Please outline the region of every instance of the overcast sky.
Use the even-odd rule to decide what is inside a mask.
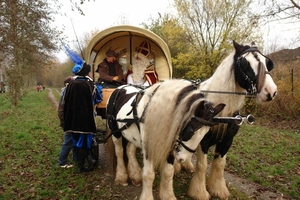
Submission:
[[[153,0],[149,1],[141,0],[125,0],[103,1],[95,0],[97,1],[86,1],[81,7],[86,16],[80,15],[78,11],[71,11],[70,0],[65,0],[64,5],[63,12],[65,12],[67,16],[59,17],[56,23],[59,26],[65,25],[65,33],[68,37],[68,41],[76,41],[76,37],[81,38],[87,33],[89,33],[93,30],[103,30],[115,25],[120,25],[122,20],[129,23],[127,24],[138,26],[143,22],[147,22],[149,18],[157,18],[159,13],[163,14],[169,12],[170,12],[170,0]],[[264,35],[265,45],[266,46],[272,45],[275,41],[279,45],[288,48],[295,48],[300,46],[299,42],[295,42],[295,39],[299,34],[300,27],[294,27],[299,25],[291,25],[284,23],[275,22],[265,27]],[[63,62],[67,57],[63,51],[57,55]],[[68,44],[72,48],[73,44]]]
[[[78,11],[72,11],[71,9],[70,0],[64,0],[64,6],[63,10],[68,16],[58,18],[57,23],[58,26],[65,25],[65,32],[68,37],[68,41],[76,41],[76,34],[78,38],[82,38],[85,33],[89,33],[93,30],[103,30],[112,26],[120,25],[122,18],[120,17],[126,18],[122,20],[129,23],[128,24],[137,26],[141,26],[140,23],[147,22],[149,18],[157,18],[159,13],[164,14],[168,10],[169,0],[153,0],[149,1],[139,0],[124,0],[102,1],[86,1],[81,7],[86,16],[80,15]],[[67,58],[63,52],[58,54],[61,61]],[[72,47],[73,43],[68,45]]]

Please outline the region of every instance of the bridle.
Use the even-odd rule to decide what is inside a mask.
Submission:
[[[235,60],[235,64],[234,69],[236,81],[238,81],[241,87],[245,88],[247,91],[246,95],[255,96],[261,91],[261,82],[265,82],[265,75],[268,74],[270,75],[269,70],[270,72],[273,68],[273,62],[267,57],[260,52],[255,45],[256,44],[252,44],[252,46],[248,48],[241,53],[239,55]],[[250,76],[253,71],[253,70],[250,64],[247,60],[246,57],[249,53],[253,54],[253,55],[258,62],[258,71],[256,76]],[[259,54],[266,58],[266,63],[267,71],[263,70],[264,68],[263,64],[259,58],[258,54]],[[243,81],[240,79],[242,77]]]

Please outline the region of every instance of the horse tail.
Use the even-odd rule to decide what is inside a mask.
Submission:
[[[111,173],[115,176],[116,172],[117,160],[115,149],[115,145],[112,139],[113,135],[113,130],[114,132],[117,126],[117,123],[114,119],[113,121],[113,117],[115,114],[115,109],[114,102],[115,102],[119,92],[119,90],[117,89],[113,91],[107,102],[106,111],[106,115],[107,119],[106,120],[106,133],[107,143],[106,147],[108,159],[109,160]]]
[[[122,140],[123,152],[123,159],[126,167],[128,164],[128,157],[126,152],[127,150],[126,151],[127,147],[126,149],[128,142],[129,141],[122,136]]]
[[[116,174],[117,159],[115,153],[115,146],[112,139],[111,132],[111,128],[110,130],[108,126],[107,128],[106,135],[106,137],[109,137],[106,142],[107,142],[106,145],[106,149],[108,158],[107,159],[109,160],[111,173],[114,175]]]
[[[112,134],[110,137],[111,132],[111,129],[107,128],[106,135],[106,137],[109,137],[107,140],[107,142],[106,149],[108,158],[107,159],[109,160],[111,173],[115,176],[116,172],[117,163],[117,159],[115,150],[115,146],[113,141],[112,138]],[[126,167],[128,163],[128,158],[126,152],[126,147],[128,143],[128,141],[124,138],[121,135],[122,139],[123,153],[123,157],[125,165]]]
[[[114,141],[113,141],[112,137],[114,136],[118,138],[122,137],[123,155],[123,158],[126,164],[128,163],[128,159],[127,157],[126,150],[127,140],[125,140],[122,136],[122,132],[118,131],[118,126],[116,118],[117,112],[120,110],[118,101],[122,96],[122,95],[125,91],[121,89],[117,89],[115,90],[114,90],[109,99],[106,108],[106,114],[107,118],[106,123],[106,127],[107,131],[106,131],[108,139],[107,140],[107,153],[109,157],[108,160],[110,161],[111,171],[114,176],[116,174],[117,160]]]

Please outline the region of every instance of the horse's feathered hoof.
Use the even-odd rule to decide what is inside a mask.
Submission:
[[[117,180],[115,180],[115,184],[118,185],[124,186],[128,186],[128,183],[126,182],[121,182]]]
[[[128,186],[128,183],[122,183],[124,184],[120,184],[123,186]]]
[[[141,182],[132,181],[132,184],[137,187],[141,186]]]
[[[189,160],[183,163],[180,163],[182,168],[186,171],[192,173],[194,172],[195,168],[191,160]]]

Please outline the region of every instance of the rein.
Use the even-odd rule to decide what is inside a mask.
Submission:
[[[177,143],[179,144],[175,145],[174,149],[175,148],[176,149],[180,144],[183,148],[184,146],[184,149],[191,153],[195,153],[197,148],[195,150],[191,149],[182,142],[182,140],[177,140]]]
[[[133,114],[133,118],[117,119],[113,116],[113,120],[120,122],[124,122],[127,124],[125,124],[119,129],[113,132],[120,132],[128,128],[134,123],[136,124],[139,131],[140,131],[140,127],[139,124],[140,118],[138,117],[137,110],[137,106],[140,100],[144,94],[144,91],[142,90],[137,93],[135,98],[131,105],[132,106],[132,110],[128,113],[127,112],[127,116],[131,114],[131,113]]]
[[[107,139],[113,135],[118,134],[116,137],[120,137],[122,135],[119,135],[122,131],[128,128],[134,123],[137,125],[138,129],[140,129],[139,124],[139,120],[137,113],[137,105],[139,102],[144,93],[144,91],[142,90],[138,92],[137,92],[133,101],[131,105],[132,107],[131,111],[128,114],[127,112],[127,116],[131,114],[131,113],[133,114],[133,118],[117,119],[112,110],[109,111],[109,113],[107,108],[107,118],[111,123],[116,122],[124,122],[125,124],[120,128],[116,129],[109,134],[103,141],[105,142]],[[121,90],[117,90],[114,100],[111,106],[112,106],[113,109],[115,109],[117,98],[118,97]]]
[[[235,92],[221,91],[216,91],[204,90],[200,90],[200,92],[208,93],[212,93],[227,94],[232,94],[241,95],[245,95],[247,97],[255,97],[255,94],[253,94],[246,92]]]
[[[151,99],[156,92],[159,87],[159,85],[150,95],[150,99],[143,111],[142,115],[139,119],[137,112],[137,106],[139,102],[144,94],[144,91],[141,87],[142,91],[141,89],[136,95],[135,100],[132,102],[131,107],[132,105],[132,109],[131,111],[127,113],[127,116],[131,114],[131,113],[133,114],[133,118],[118,119],[113,115],[109,115],[110,120],[120,122],[124,122],[125,124],[120,128],[111,132],[103,141],[107,141],[108,138],[117,133],[121,133],[124,130],[128,128],[134,123],[137,125],[139,131],[140,129],[139,123],[144,121],[145,113],[149,104],[151,100]],[[119,92],[118,92],[113,103],[113,106],[115,106],[117,95],[118,97]]]
[[[142,114],[140,118],[140,122],[144,123],[145,118],[145,114],[149,105],[150,102],[152,98],[160,86],[161,85],[157,86],[154,90],[149,96],[150,99],[149,100],[146,105]]]

